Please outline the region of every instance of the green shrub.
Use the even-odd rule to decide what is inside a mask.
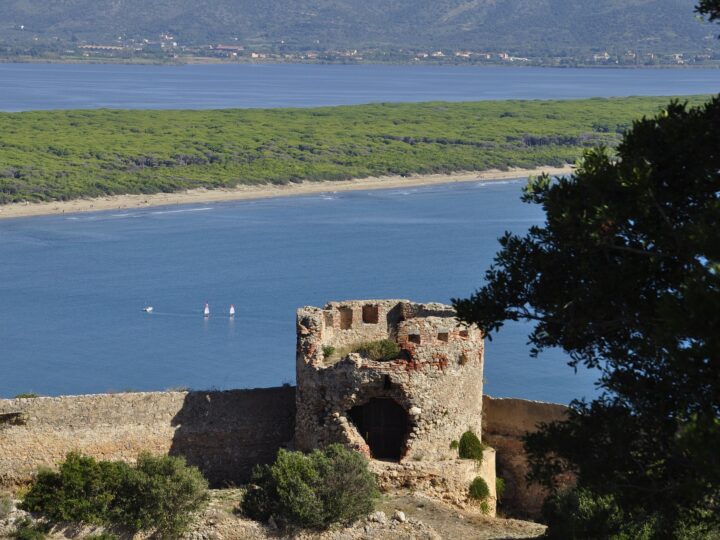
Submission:
[[[669,533],[660,527],[662,520],[658,514],[631,514],[623,511],[612,495],[599,495],[587,489],[577,488],[553,494],[545,500],[542,511],[544,519],[548,526],[546,538],[553,540],[648,540],[662,538],[671,538],[675,540],[717,540],[720,536],[720,531],[713,527],[710,521],[694,515],[692,519],[684,519],[680,516],[673,531]]]
[[[0,520],[4,520],[9,516],[13,509],[13,501],[10,495],[4,494],[0,494]]]
[[[154,532],[157,536],[165,538],[176,538],[188,527],[194,514],[202,509],[207,500],[207,482],[196,468],[187,466],[184,459],[167,456],[140,455],[135,467],[122,462],[98,461],[72,452],[59,467],[58,472],[41,470],[23,502],[22,508],[42,515],[52,522],[70,522],[120,526],[136,531],[142,530]]]
[[[478,476],[474,479],[470,485],[469,490],[469,495],[471,499],[478,501],[486,501],[490,495],[490,491],[488,486],[484,479]]]
[[[548,539],[568,540],[617,538],[622,528],[624,517],[622,512],[612,496],[599,496],[582,489],[574,489],[553,495],[547,498],[543,506],[543,516],[548,526],[546,535]],[[647,536],[638,536],[638,540]]]
[[[382,340],[362,343],[354,347],[351,352],[355,352],[371,360],[378,361],[387,361],[395,359],[399,356],[401,350],[397,343],[388,339],[384,339]]]
[[[141,453],[134,468],[118,494],[120,504],[113,523],[126,526],[134,530],[154,531],[158,535],[164,538],[177,538],[190,526],[196,513],[203,509],[208,500],[207,489],[209,485],[197,468],[187,466],[184,458],[167,456],[156,456]]]
[[[496,480],[496,497],[499,502],[500,500],[504,496],[505,488],[505,482],[503,478],[497,477]]]
[[[485,447],[474,432],[469,430],[461,435],[458,447],[459,457],[463,459],[473,459],[480,463],[482,462],[483,454]]]
[[[85,537],[84,540],[119,540],[118,536],[114,534],[106,532],[101,532],[103,533],[98,533],[90,535]]]
[[[324,357],[327,358],[331,357],[335,352],[336,348],[332,346],[327,345],[322,348]]]
[[[458,449],[459,445],[459,443],[457,440],[453,440],[452,442],[451,440],[450,446],[449,444],[450,449],[454,449],[454,450]]]
[[[14,396],[14,399],[22,399],[35,398],[40,397],[39,394],[35,393],[21,393]]]
[[[16,522],[15,527],[14,538],[17,540],[43,540],[46,538],[50,528],[46,523],[35,523],[30,519],[26,517]]]
[[[366,460],[358,453],[347,450],[339,444],[333,444],[321,451],[317,450],[309,454],[280,450],[274,464],[259,466],[253,471],[251,486],[241,504],[241,510],[251,518],[264,522],[272,517],[278,525],[284,528],[295,527],[323,529],[334,523],[349,523],[373,511],[378,495],[375,479],[368,469]]]
[[[69,453],[64,462],[60,464],[58,472],[47,470],[40,470],[31,488],[24,498],[22,508],[28,511],[40,513],[53,522],[72,522],[96,524],[107,524],[107,518],[115,509],[115,494],[130,472],[130,467],[123,463],[99,462],[92,458],[75,453]]]

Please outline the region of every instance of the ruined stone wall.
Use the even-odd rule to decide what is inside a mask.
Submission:
[[[371,467],[379,478],[381,487],[404,487],[461,505],[473,506],[468,497],[468,489],[475,476],[481,476],[491,489],[490,513],[494,516],[495,456],[493,449],[486,450],[487,458],[480,467],[473,461],[461,460],[451,446],[467,429],[482,435],[483,335],[478,328],[460,323],[451,307],[440,304],[419,304],[404,300],[365,300],[328,303],[324,308],[308,307],[298,310],[296,447],[305,451],[339,442],[372,458]],[[395,358],[384,360],[373,359],[352,351],[357,344],[383,339],[393,341],[401,351]]]
[[[76,451],[101,459],[133,461],[141,451],[185,456],[189,463],[197,465],[209,480],[216,485],[238,483],[246,480],[254,464],[273,461],[277,449],[291,442],[294,433],[295,391],[293,387],[267,389],[202,392],[155,392],[0,400],[0,486],[10,486],[24,483],[41,466],[53,466],[63,459],[67,452]]]
[[[309,307],[298,310],[297,405],[296,445],[300,449],[307,450],[337,442],[353,447],[370,457],[370,448],[354,425],[349,413],[352,408],[375,398],[391,399],[408,414],[409,428],[402,459],[454,459],[455,453],[449,445],[469,429],[481,436],[483,362],[484,338],[478,329],[459,324],[452,308],[438,304],[415,304],[405,300],[367,300],[329,303],[324,309]],[[338,348],[367,341],[387,338],[397,342],[401,349],[401,357],[390,361],[373,361],[353,353],[340,358],[326,358],[326,347]]]
[[[497,476],[504,479],[506,487],[502,505],[506,512],[515,517],[539,518],[542,504],[548,493],[537,485],[528,487],[525,478],[528,471],[527,457],[524,450],[522,438],[526,433],[536,431],[539,423],[547,423],[564,419],[567,407],[563,405],[511,398],[494,398],[484,395],[483,416],[483,441],[496,449]],[[566,482],[571,483],[573,479],[567,478]]]

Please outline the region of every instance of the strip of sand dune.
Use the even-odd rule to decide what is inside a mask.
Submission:
[[[0,219],[59,214],[66,214],[175,205],[192,204],[303,195],[318,193],[361,190],[401,188],[458,182],[487,181],[494,181],[538,175],[544,172],[553,175],[569,174],[572,170],[572,166],[528,169],[513,168],[506,171],[494,170],[445,174],[376,177],[343,181],[311,181],[281,185],[266,184],[256,185],[241,185],[233,188],[197,189],[171,193],[163,193],[148,195],[137,195],[133,194],[74,200],[36,203],[16,203],[0,206]]]

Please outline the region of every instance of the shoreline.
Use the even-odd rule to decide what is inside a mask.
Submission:
[[[227,65],[346,65],[357,66],[361,65],[416,66],[420,65],[410,60],[392,60],[354,61],[350,62],[327,60],[320,61],[316,60],[247,59],[231,61],[221,58],[198,56],[191,56],[166,59],[140,58],[131,59],[106,57],[88,58],[67,57],[63,58],[52,58],[19,56],[17,57],[0,57],[0,64],[55,64],[78,65],[122,65],[147,66]],[[482,68],[486,67],[527,68],[574,69],[626,69],[630,70],[677,69],[720,69],[719,63],[684,64],[628,65],[582,63],[571,66],[550,63],[510,64],[506,62],[458,62],[450,60],[442,61],[425,61],[421,66],[468,67]]]
[[[171,193],[114,195],[96,198],[34,203],[13,203],[6,205],[0,205],[0,220],[28,217],[134,209],[162,206],[184,205],[309,195],[330,192],[388,189],[434,185],[461,182],[486,181],[497,181],[538,175],[545,172],[551,175],[567,175],[575,168],[569,164],[563,167],[540,167],[532,169],[513,168],[503,171],[494,169],[483,171],[470,171],[447,174],[419,174],[406,177],[396,176],[372,177],[360,179],[333,181],[309,181],[279,185],[266,184],[258,185],[241,185],[233,188],[195,189]]]

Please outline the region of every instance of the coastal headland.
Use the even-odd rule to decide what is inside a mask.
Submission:
[[[497,169],[482,171],[471,171],[448,174],[437,174],[373,177],[350,180],[332,181],[306,181],[301,183],[240,185],[235,187],[210,189],[203,188],[171,193],[117,195],[102,197],[32,203],[13,203],[0,206],[0,219],[7,219],[47,215],[68,214],[176,205],[182,205],[308,195],[320,193],[403,188],[460,182],[499,181],[539,175],[545,173],[553,176],[570,174],[574,166],[567,165],[562,167],[539,167],[531,169],[513,168],[503,171]]]

